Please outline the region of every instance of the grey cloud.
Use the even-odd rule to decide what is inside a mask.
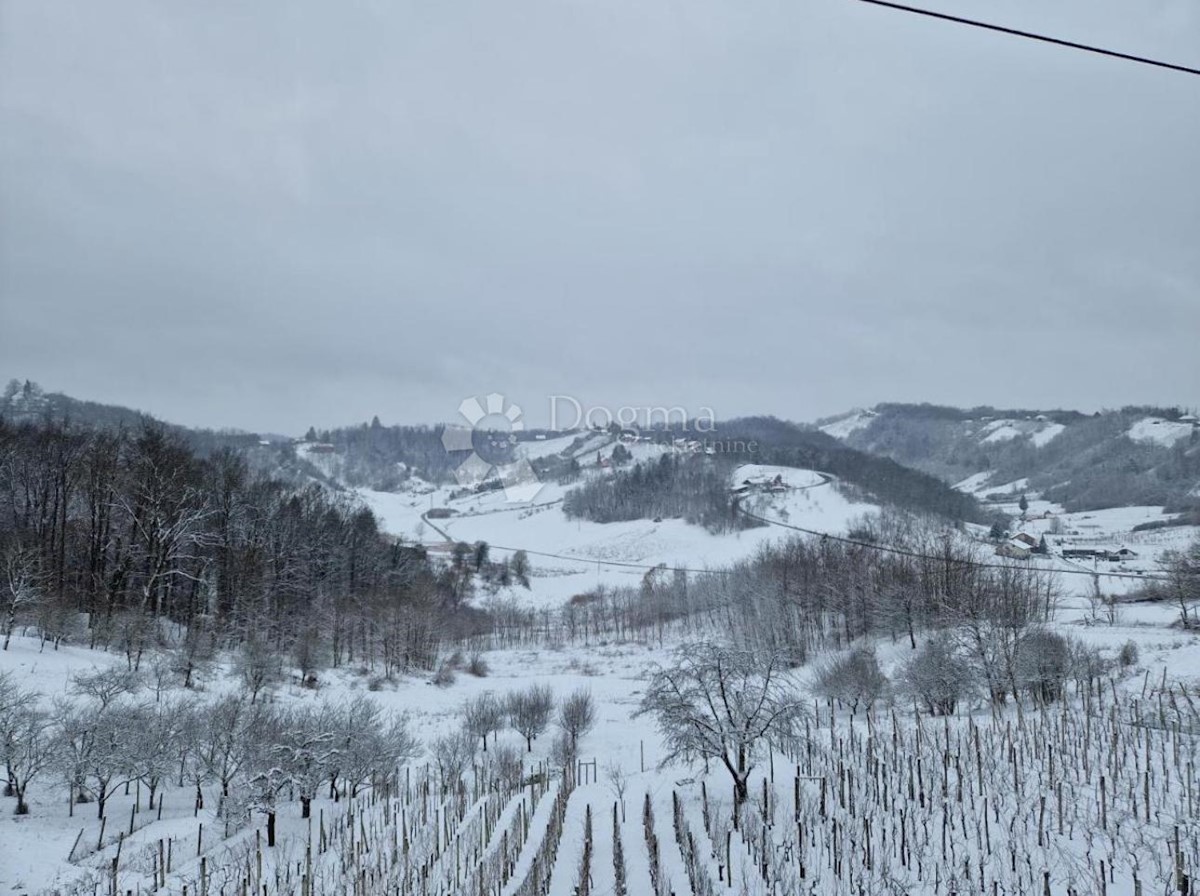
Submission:
[[[379,415],[386,420],[450,419],[463,395],[499,389],[535,412],[549,393],[572,393],[592,403],[712,406],[720,416],[764,412],[805,419],[856,404],[895,399],[1086,406],[1198,399],[1194,339],[1200,328],[1200,187],[1193,168],[1200,131],[1200,81],[846,3],[611,2],[182,4],[27,0],[6,5],[0,28],[0,370],[91,398],[125,402],[183,422],[291,431]],[[1044,4],[1023,0],[978,15],[1198,65],[1200,11],[1186,0]]]

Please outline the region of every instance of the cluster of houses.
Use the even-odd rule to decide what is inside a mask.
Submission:
[[[1125,547],[1116,550],[1073,548],[1063,548],[1062,553],[1063,559],[1085,560],[1115,562],[1121,562],[1138,558],[1137,553]]]
[[[779,493],[787,490],[788,486],[783,479],[782,474],[777,474],[773,477],[765,475],[744,479],[741,484],[736,485],[731,488],[731,493],[738,498],[755,492],[764,493]]]
[[[1044,555],[1050,553],[1044,537],[1039,538],[1024,532],[1019,532],[996,547],[995,551],[996,555],[1014,559],[1027,559],[1033,555]],[[1063,559],[1114,562],[1121,562],[1136,559],[1139,555],[1125,546],[1115,550],[1097,548],[1072,548],[1062,548],[1061,555]]]
[[[1027,533],[1021,532],[1008,539],[996,547],[995,553],[999,556],[1015,559],[1026,559],[1035,554],[1048,553],[1043,539],[1039,539]]]

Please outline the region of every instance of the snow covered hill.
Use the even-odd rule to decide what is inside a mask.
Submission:
[[[1051,500],[1073,511],[1127,505],[1155,505],[1200,514],[1196,496],[1200,481],[1200,421],[1182,409],[1129,408],[1092,414],[1071,411],[1005,410],[983,407],[968,410],[928,405],[884,404],[825,422],[820,428],[853,447],[890,458],[953,483],[971,480],[970,493],[986,498],[988,492],[1022,477]]]
[[[358,490],[388,532],[441,549],[448,541],[485,542],[500,556],[524,549],[534,565],[531,590],[511,589],[511,596],[539,605],[555,605],[599,587],[637,586],[647,571],[662,565],[669,569],[716,569],[753,555],[763,544],[790,536],[789,531],[767,525],[717,535],[678,519],[634,520],[602,524],[568,519],[560,507],[567,486],[546,482],[531,503],[511,504],[501,490],[453,497],[457,488],[443,487],[419,493]],[[847,500],[828,478],[814,471],[776,466],[742,465],[733,474],[729,489],[745,488],[744,507],[758,515],[834,534],[844,534],[860,519],[879,510],[878,506]],[[588,475],[603,476],[607,471],[592,469]],[[451,515],[430,515],[429,510],[440,510]],[[779,486],[769,487],[779,476]]]

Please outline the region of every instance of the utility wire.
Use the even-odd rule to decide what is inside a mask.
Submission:
[[[911,6],[886,0],[857,0],[860,2],[960,24],[1105,56],[1193,75],[1200,76],[1200,69],[1126,53],[1003,26]]]
[[[1053,569],[1034,566],[1023,566],[1012,564],[991,563],[927,554],[887,545],[864,541],[813,530],[749,513],[739,507],[739,512],[753,520],[814,536],[862,548],[904,557],[942,562],[952,562],[979,568],[992,569],[1021,570],[1059,574],[1068,574],[1135,579],[1141,581],[1169,581],[1168,577],[1125,572],[1120,573],[1092,571],[1084,569],[1057,568]]]
[[[1095,577],[1124,578],[1142,581],[1170,581],[1166,577],[1133,573],[1095,572],[1083,569],[1048,568],[1010,564],[993,563],[927,554],[887,545],[853,539],[802,527],[750,513],[738,505],[737,511],[748,518],[764,524],[776,526],[820,538],[893,555],[938,562],[951,562],[977,568],[1027,571]],[[521,551],[530,556],[558,559],[578,564],[593,564],[646,571],[663,568],[698,575],[726,574],[729,568],[701,569],[673,566],[667,563],[651,564],[574,556],[489,543],[489,548],[502,551],[514,552]],[[427,518],[425,521],[449,542],[453,543],[455,539]]]

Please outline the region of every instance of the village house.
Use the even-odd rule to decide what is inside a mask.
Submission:
[[[1012,559],[1028,559],[1032,553],[1032,547],[1014,537],[998,546],[995,550],[996,555]]]

